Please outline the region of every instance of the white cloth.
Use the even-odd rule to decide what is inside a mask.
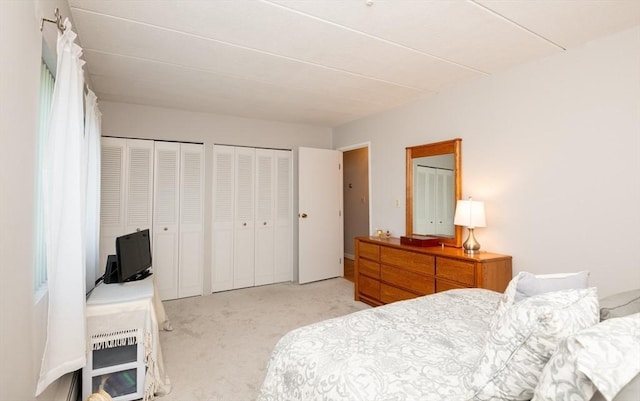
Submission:
[[[144,401],[151,400],[157,395],[163,395],[170,392],[171,386],[169,379],[165,372],[159,338],[159,325],[168,323],[162,303],[155,302],[156,289],[153,276],[144,280],[119,284],[102,284],[95,289],[87,303],[87,310],[88,340],[93,349],[115,346],[119,341],[126,341],[135,336],[141,339],[145,350],[145,364],[147,368],[144,387]],[[155,309],[158,304],[161,310]],[[138,344],[142,343],[136,340]]]
[[[86,231],[85,239],[86,261],[86,289],[89,290],[95,286],[95,281],[98,277],[100,256],[99,255],[100,213],[100,191],[101,187],[100,174],[101,152],[100,142],[101,128],[101,114],[98,108],[96,95],[89,89],[85,99],[85,108],[86,112],[84,134],[84,151],[86,162],[85,174],[86,192],[86,219],[85,223]]]
[[[57,73],[52,103],[51,116],[44,154],[43,175],[43,188],[45,219],[45,238],[47,247],[48,307],[47,338],[35,395],[42,393],[48,385],[63,375],[83,367],[86,361],[85,352],[86,347],[84,310],[85,306],[85,253],[84,246],[85,198],[83,178],[83,150],[82,143],[84,134],[83,115],[83,93],[84,81],[82,67],[84,63],[80,58],[82,50],[74,41],[77,35],[72,31],[70,22],[65,20],[66,31],[58,36],[57,49]]]

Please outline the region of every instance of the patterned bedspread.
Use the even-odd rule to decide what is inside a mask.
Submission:
[[[264,383],[257,401],[359,401],[444,401],[465,400],[469,395],[462,379],[472,370],[483,347],[489,322],[501,294],[483,289],[466,289],[449,291],[362,311],[299,328],[285,335],[276,346],[270,359]]]

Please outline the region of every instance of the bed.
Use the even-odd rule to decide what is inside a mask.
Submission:
[[[279,341],[272,354],[258,401],[430,401],[497,400],[501,399],[541,401],[567,399],[588,401],[594,397],[602,397],[602,389],[610,401],[640,372],[640,363],[632,361],[636,356],[640,362],[640,313],[636,314],[602,333],[588,334],[592,349],[601,349],[603,340],[609,343],[613,332],[624,334],[618,347],[623,349],[615,363],[623,366],[624,373],[615,372],[620,379],[614,385],[592,373],[599,365],[591,366],[591,373],[584,373],[583,358],[579,361],[565,355],[585,353],[589,342],[576,336],[600,326],[600,310],[595,288],[552,290],[514,302],[519,274],[503,294],[483,289],[457,289],[370,309],[303,327],[290,332]],[[568,374],[572,379],[563,378],[559,386],[555,377]]]

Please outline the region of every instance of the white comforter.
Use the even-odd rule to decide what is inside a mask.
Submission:
[[[470,395],[464,384],[464,378],[470,373],[484,345],[489,322],[501,294],[483,289],[464,289],[445,292],[366,310],[299,328],[285,335],[276,346],[269,362],[267,374],[257,401],[339,401],[426,401],[461,400],[468,399]]]

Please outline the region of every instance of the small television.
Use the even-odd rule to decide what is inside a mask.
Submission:
[[[124,282],[144,279],[152,273],[148,270],[152,265],[152,261],[150,245],[150,233],[148,229],[143,230],[117,237],[115,244],[116,248],[115,263],[112,263],[112,270],[109,282]]]

